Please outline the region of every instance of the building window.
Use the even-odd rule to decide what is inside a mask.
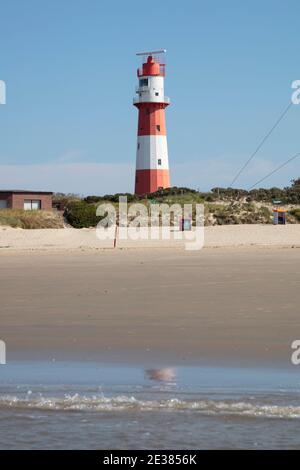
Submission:
[[[161,128],[160,125],[156,125],[157,132],[158,130],[160,133]]]
[[[25,199],[24,202],[24,210],[40,210],[41,208],[41,200],[35,200]]]
[[[160,159],[158,159],[158,165],[161,166],[162,162],[162,160]]]
[[[148,87],[148,78],[141,78],[139,81],[139,86],[142,87]]]

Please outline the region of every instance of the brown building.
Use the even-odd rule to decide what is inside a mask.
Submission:
[[[53,194],[52,192],[38,191],[14,190],[0,190],[0,209],[10,208],[11,209],[38,210],[52,210],[52,198]]]

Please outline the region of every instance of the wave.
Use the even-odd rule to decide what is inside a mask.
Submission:
[[[24,398],[9,395],[0,397],[0,410],[5,409],[59,411],[80,411],[107,412],[114,411],[118,412],[127,411],[176,411],[181,412],[185,411],[210,416],[236,416],[289,419],[300,418],[300,406],[251,403],[244,401],[235,401],[199,400],[193,401],[174,398],[158,400],[141,400],[131,396],[126,396],[122,395],[113,397],[97,396],[86,396],[77,394],[71,395],[65,395],[61,397],[46,397],[40,396],[36,397],[28,396]]]

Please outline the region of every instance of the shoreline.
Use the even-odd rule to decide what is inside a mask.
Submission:
[[[81,351],[69,349],[56,349],[54,355],[52,350],[46,350],[39,347],[35,350],[29,351],[25,349],[14,349],[8,352],[6,366],[21,364],[37,364],[41,363],[50,366],[60,365],[65,364],[66,366],[79,364],[83,365],[93,364],[97,366],[114,370],[123,367],[142,369],[184,368],[226,370],[254,370],[283,371],[295,374],[300,374],[300,366],[292,364],[290,360],[283,360],[277,357],[260,359],[262,358],[255,356],[244,356],[238,359],[226,351],[222,351],[222,357],[211,357],[198,355],[197,351],[192,357],[183,358],[179,356],[175,359],[172,353],[159,350],[149,355],[145,351],[124,349],[111,352],[103,351]]]

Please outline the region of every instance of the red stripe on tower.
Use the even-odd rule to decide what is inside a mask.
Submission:
[[[138,119],[138,131],[137,144],[136,167],[135,194],[142,194],[154,192],[162,188],[166,188],[170,187],[167,141],[165,118],[165,109],[170,103],[169,99],[164,96],[164,87],[165,67],[160,58],[165,51],[160,51],[141,53],[137,54],[145,57],[142,67],[138,72],[139,84],[136,89],[138,97],[134,99],[134,104],[138,109],[139,114]]]

